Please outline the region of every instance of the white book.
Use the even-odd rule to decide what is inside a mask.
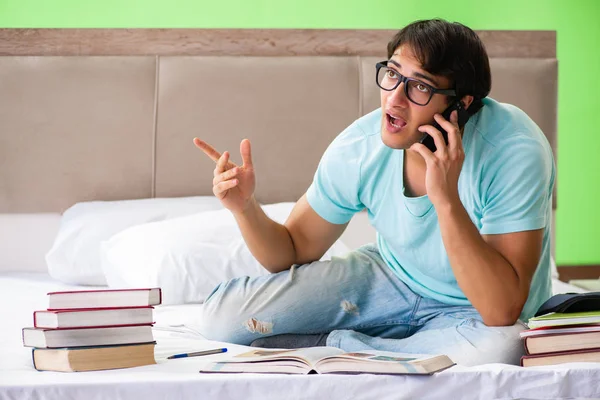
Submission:
[[[119,326],[140,325],[153,323],[153,306],[145,307],[112,308],[102,309],[99,308],[91,309],[51,310],[39,311],[34,311],[34,327],[39,328],[67,328],[88,327]]]
[[[49,299],[49,310],[68,309],[102,308],[152,306],[161,304],[162,294],[160,288],[141,288],[137,289],[115,289],[93,290],[52,292],[48,293]]]
[[[95,328],[53,329],[27,327],[22,330],[24,347],[47,348],[80,347],[91,346],[114,345],[145,343],[154,341],[151,325],[141,325],[139,326],[109,327]]]

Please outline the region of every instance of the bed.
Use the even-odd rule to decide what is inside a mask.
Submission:
[[[236,155],[241,138],[251,139],[259,182],[256,195],[262,204],[296,201],[308,187],[322,152],[332,139],[353,120],[376,108],[378,96],[373,80],[374,63],[385,57],[385,44],[394,31],[226,30],[32,30],[0,29],[0,227],[0,302],[2,306],[0,342],[0,398],[78,398],[145,399],[203,397],[253,399],[306,398],[600,398],[600,366],[590,363],[573,363],[550,367],[523,368],[500,364],[467,367],[457,366],[430,377],[359,375],[310,376],[198,374],[201,365],[224,355],[167,361],[167,354],[226,346],[230,354],[244,351],[245,347],[207,341],[193,327],[202,314],[202,303],[177,304],[176,300],[155,309],[156,365],[122,370],[67,374],[34,371],[30,349],[21,346],[21,328],[31,325],[32,311],[46,308],[46,292],[87,286],[58,281],[49,276],[45,256],[55,241],[66,209],[81,202],[210,196],[213,165],[191,145],[194,135]],[[555,32],[479,31],[490,53],[493,79],[492,97],[520,106],[542,127],[556,153],[556,109],[557,69]],[[355,216],[340,242],[351,249],[375,239],[365,212]],[[555,278],[552,285],[555,293],[582,291]],[[289,94],[282,102],[280,90],[285,86]]]
[[[550,367],[523,368],[501,364],[490,364],[477,367],[465,367],[457,366],[429,377],[368,375],[298,376],[246,374],[198,374],[201,365],[226,356],[222,355],[176,360],[166,360],[167,355],[226,346],[231,354],[242,352],[246,347],[205,340],[194,328],[195,322],[201,317],[202,304],[158,306],[155,310],[156,323],[153,334],[157,342],[155,353],[156,365],[120,370],[79,373],[38,372],[33,369],[30,349],[22,346],[20,328],[31,325],[32,311],[47,307],[46,293],[51,291],[90,288],[57,282],[45,272],[4,272],[0,277],[0,301],[3,305],[3,322],[0,334],[0,399],[81,399],[142,399],[187,398],[252,399],[310,398],[394,398],[479,398],[483,399],[514,398],[597,398],[600,369],[596,363],[573,363]],[[554,278],[553,287],[555,293],[582,290]]]

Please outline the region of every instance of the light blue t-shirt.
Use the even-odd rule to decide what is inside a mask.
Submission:
[[[443,244],[436,211],[427,195],[420,197],[408,197],[404,195],[403,178],[403,150],[395,150],[386,146],[381,139],[381,108],[354,122],[335,139],[324,153],[307,194],[308,203],[322,217],[333,224],[345,224],[356,213],[366,208],[371,223],[377,231],[377,244],[382,257],[395,274],[417,294],[453,305],[470,305],[469,301],[458,285]],[[485,97],[484,106],[466,124],[463,137],[465,157],[458,184],[460,198],[472,221],[481,234],[500,234],[544,228],[542,254],[531,284],[529,296],[520,318],[526,321],[551,294],[550,263],[550,237],[553,187],[555,179],[555,169],[551,147],[542,131],[525,113],[516,107]]]

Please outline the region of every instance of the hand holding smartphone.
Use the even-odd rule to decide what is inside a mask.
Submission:
[[[449,121],[451,113],[455,110],[457,110],[458,116],[458,124],[459,128],[463,128],[470,116],[468,112],[464,108],[460,100],[457,100],[448,107],[442,114],[443,118]],[[425,133],[423,138],[421,139],[420,143],[424,144],[430,151],[435,152],[437,149],[433,138],[430,134]],[[435,120],[430,124],[437,129],[442,133],[446,146],[448,143],[448,134]]]

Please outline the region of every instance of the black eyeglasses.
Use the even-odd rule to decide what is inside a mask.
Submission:
[[[383,61],[376,64],[376,84],[382,89],[388,91],[392,91],[398,87],[401,83],[405,82],[404,91],[408,99],[412,102],[418,105],[423,106],[427,105],[430,101],[433,95],[437,93],[444,95],[455,96],[457,92],[453,89],[438,89],[421,81],[401,75],[400,73],[393,69],[388,67],[388,61]]]

